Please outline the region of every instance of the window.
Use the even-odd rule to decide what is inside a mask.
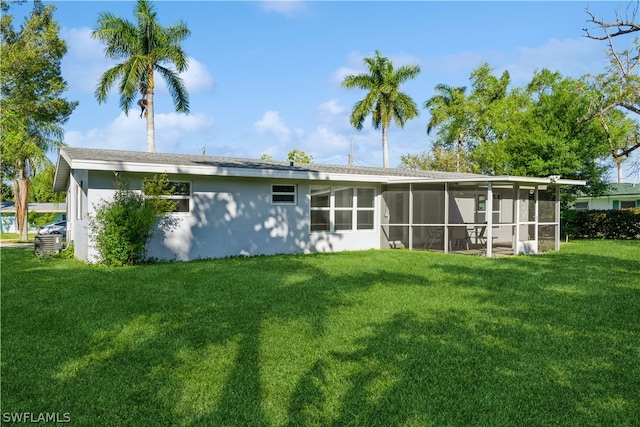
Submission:
[[[632,200],[633,201],[620,201],[620,209],[635,208],[636,206],[636,202]]]
[[[311,231],[330,231],[331,195],[331,187],[311,187],[310,195],[311,193]]]
[[[191,189],[191,182],[181,181],[169,181],[167,188],[172,189],[169,196],[161,196],[176,203],[175,207],[171,212],[178,213],[190,213]]]
[[[82,220],[83,218],[83,208],[82,204],[83,198],[83,181],[79,181],[81,182],[77,185],[75,190],[76,194],[76,219],[78,220]]]
[[[168,199],[176,202],[176,206],[172,212],[185,213],[190,212],[191,186],[191,182],[170,181],[169,183],[170,187],[173,187],[172,195]]]
[[[334,190],[335,204],[335,231],[347,231],[353,229],[353,202],[354,188],[341,188]]]
[[[312,186],[310,193],[310,205],[311,231],[337,231],[374,230],[375,193],[375,189],[371,188],[337,187],[319,187]]]
[[[375,196],[375,189],[371,188],[357,188],[357,195],[356,222],[358,230],[374,230],[374,218]]]
[[[283,185],[272,185],[272,191],[271,202],[272,204],[291,205],[296,205],[296,185]]]
[[[486,207],[487,199],[486,195],[478,195],[476,208],[477,214],[477,222],[482,223],[487,223],[486,214]],[[501,194],[493,193],[492,213],[493,212],[492,218],[492,222],[496,224],[500,222],[501,202]]]
[[[579,210],[587,210],[588,208],[588,202],[576,202],[574,205],[574,209]]]

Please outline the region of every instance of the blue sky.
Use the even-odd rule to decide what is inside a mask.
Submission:
[[[584,38],[583,28],[589,27],[587,7],[603,18],[612,19],[615,10],[626,7],[628,2],[547,1],[543,2],[377,1],[258,2],[252,1],[154,1],[159,20],[164,26],[183,20],[193,34],[182,44],[190,59],[190,68],[183,76],[190,95],[191,115],[173,113],[171,99],[162,84],[156,91],[156,147],[159,152],[211,155],[256,158],[268,153],[276,160],[285,160],[288,152],[296,147],[312,155],[316,163],[346,164],[353,140],[355,164],[366,166],[382,165],[381,134],[368,123],[358,132],[348,124],[352,105],[364,96],[363,91],[343,89],[340,84],[345,74],[365,72],[361,59],[379,50],[396,65],[419,64],[421,75],[401,87],[421,108],[421,114],[400,130],[393,125],[389,133],[390,164],[398,167],[401,154],[422,152],[431,146],[425,129],[430,115],[421,105],[434,94],[436,84],[468,85],[470,72],[485,60],[499,73],[508,69],[514,85],[527,83],[536,69],[547,68],[572,77],[601,72],[606,64],[605,43]],[[99,106],[93,94],[99,75],[113,64],[104,58],[103,46],[89,37],[100,12],[109,11],[133,22],[134,1],[56,1],[56,16],[69,49],[63,63],[63,74],[69,85],[68,98],[81,102],[65,126],[65,142],[72,146],[146,151],[145,124],[135,110],[127,117],[118,109],[118,95],[114,89],[108,103]],[[638,181],[638,176],[626,178],[626,182]]]

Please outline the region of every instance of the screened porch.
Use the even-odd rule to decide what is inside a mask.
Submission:
[[[406,182],[390,183],[383,186],[381,222],[382,248],[398,248],[491,256],[539,253],[559,249],[559,220],[560,216],[559,185],[538,177],[525,181],[507,177],[500,180],[488,176],[487,181],[449,182]]]

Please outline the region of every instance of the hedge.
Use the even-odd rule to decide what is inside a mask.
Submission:
[[[602,210],[570,210],[562,212],[562,218],[561,227],[563,236],[567,235],[571,238],[589,238],[612,239],[640,239],[640,208],[632,208],[630,209]]]

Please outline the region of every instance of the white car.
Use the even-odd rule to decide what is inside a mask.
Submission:
[[[57,222],[44,225],[39,227],[37,234],[41,235],[54,234],[60,234],[64,237],[66,237],[66,221]]]

